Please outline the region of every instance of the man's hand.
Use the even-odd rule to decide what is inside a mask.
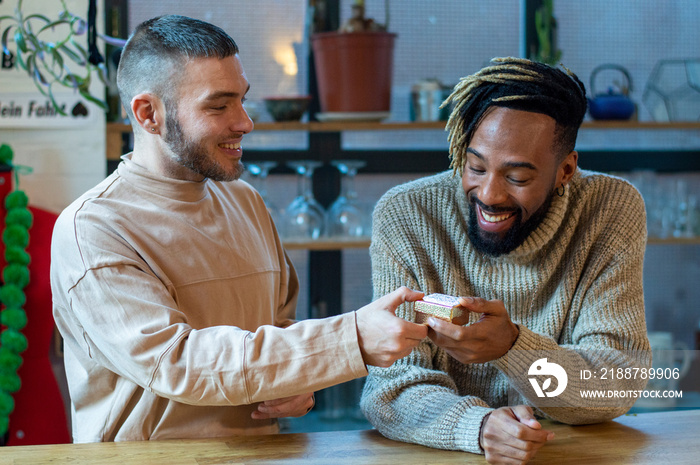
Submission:
[[[478,321],[466,327],[460,326],[468,321],[469,312],[465,312],[464,318],[454,324],[430,317],[428,321],[430,327],[429,336],[434,343],[443,349],[454,358],[463,363],[482,363],[497,359],[505,354],[513,345],[519,333],[517,326],[511,321],[502,301],[496,300],[488,301],[482,298],[466,297],[460,297],[460,305],[470,312],[482,313],[482,315]]]
[[[411,290],[406,287],[401,287],[356,311],[358,339],[363,359],[366,365],[388,367],[395,361],[408,355],[427,335],[427,326],[412,323],[395,316],[395,310],[402,303],[415,301],[423,297],[424,293]]]
[[[256,420],[287,417],[300,417],[308,413],[315,404],[315,399],[313,393],[306,393],[306,394],[271,400],[263,402],[258,405],[257,410],[251,413],[251,417]]]
[[[480,444],[485,453],[485,457],[488,462],[494,464],[524,464],[531,460],[543,445],[554,438],[554,433],[543,429],[540,423],[536,420],[530,407],[523,405],[509,407],[502,407],[492,412],[483,423],[480,435]]]

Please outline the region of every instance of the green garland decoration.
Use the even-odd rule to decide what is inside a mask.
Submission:
[[[4,328],[0,334],[0,436],[4,436],[9,431],[9,417],[15,406],[13,394],[21,388],[21,381],[17,373],[23,361],[21,354],[27,349],[28,341],[21,331],[27,325],[27,316],[23,308],[26,301],[24,290],[30,279],[29,270],[30,256],[25,250],[29,242],[29,230],[32,225],[33,217],[28,207],[28,196],[22,191],[18,190],[19,176],[15,168],[15,190],[6,196],[5,203],[6,209],[5,228],[2,234],[2,240],[5,245],[5,258],[7,263],[2,272],[2,286],[0,286],[0,302],[5,306],[0,312],[0,322]],[[7,145],[3,143],[0,147],[0,163],[12,166],[13,150]]]

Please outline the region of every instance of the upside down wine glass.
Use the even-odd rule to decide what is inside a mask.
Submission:
[[[369,231],[368,216],[358,198],[354,183],[356,174],[358,170],[366,165],[365,161],[357,160],[337,160],[330,162],[342,173],[341,186],[341,191],[338,197],[329,208],[327,216],[327,227],[329,236],[341,238],[352,238],[369,236]]]
[[[254,185],[263,199],[267,208],[271,215],[275,224],[280,224],[280,209],[272,202],[270,200],[268,192],[268,177],[270,170],[276,167],[278,163],[274,161],[258,161],[260,162],[247,163],[246,166],[251,175],[253,175],[255,180]]]
[[[323,234],[324,224],[324,211],[321,205],[314,199],[312,187],[312,176],[315,169],[323,164],[318,161],[303,160],[286,163],[290,168],[294,169],[297,175],[297,181],[298,185],[296,198],[285,209],[282,232],[286,239],[299,240],[317,239]]]

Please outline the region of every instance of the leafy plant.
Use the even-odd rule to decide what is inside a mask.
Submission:
[[[539,46],[535,56],[533,58],[537,61],[552,65],[558,64],[562,54],[556,47],[556,29],[557,27],[556,20],[553,15],[553,0],[544,0],[539,8],[535,11],[535,24]]]
[[[12,52],[9,47],[10,36],[14,39],[16,61],[17,65],[28,73],[39,91],[50,99],[55,109],[61,114],[66,115],[55,99],[54,92],[56,85],[77,91],[83,98],[96,104],[106,110],[108,106],[104,100],[91,94],[89,89],[94,75],[107,86],[107,69],[103,62],[96,63],[91,59],[88,50],[75,39],[88,32],[88,23],[82,18],[70,12],[64,0],[60,0],[63,10],[59,13],[58,18],[53,20],[42,14],[30,14],[25,16],[22,7],[22,0],[18,0],[14,15],[0,16],[0,23],[2,51],[8,57],[12,57]],[[124,41],[101,36],[106,41],[120,45]],[[59,36],[60,40],[45,40],[49,35],[53,38]],[[83,69],[81,74],[75,69]],[[7,22],[11,23],[2,29]]]

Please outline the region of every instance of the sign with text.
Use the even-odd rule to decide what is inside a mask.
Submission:
[[[0,93],[0,127],[26,128],[37,127],[47,128],[52,127],[72,127],[92,124],[104,117],[104,112],[95,106],[84,101],[79,94],[61,94],[55,95],[56,101],[65,115],[60,114],[54,107],[50,99],[38,93]]]
[[[681,380],[691,372],[691,362],[696,359],[700,360],[700,352],[687,349],[661,349],[629,351],[625,350],[579,348],[575,350],[513,350],[507,353],[508,368],[506,374],[510,380],[508,405],[527,404],[545,411],[549,408],[563,407],[571,409],[603,409],[630,408],[633,404],[640,408],[673,407],[678,404],[688,407],[699,408],[700,398],[695,393],[700,393],[700,385],[687,378],[681,387]]]

